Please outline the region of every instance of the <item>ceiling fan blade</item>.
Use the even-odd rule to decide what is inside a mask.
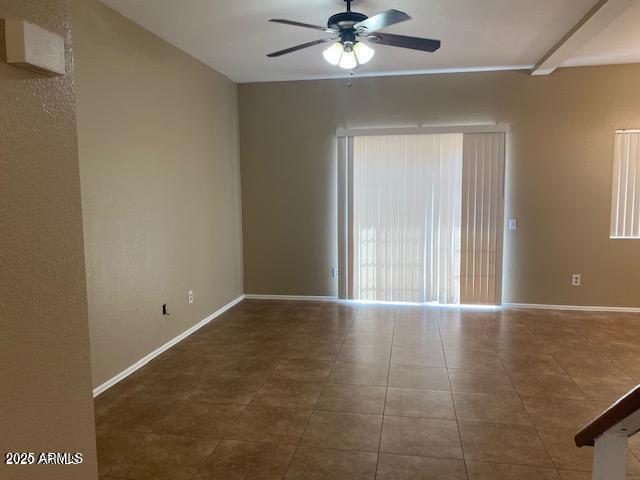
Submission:
[[[328,33],[337,33],[337,31],[333,29],[326,27],[287,20],[281,19],[269,19],[270,22],[278,23],[287,25],[300,27],[313,29],[316,30],[324,31]]]
[[[380,30],[387,27],[410,19],[411,17],[407,13],[392,9],[373,16],[353,26],[356,30],[363,29],[370,33]]]
[[[267,57],[273,58],[274,57],[278,57],[290,53],[320,44],[335,41],[334,37],[323,39],[317,40],[285,49],[285,50],[278,51],[267,55]]]
[[[407,36],[383,33],[376,33],[364,38],[372,43],[417,50],[429,52],[435,52],[441,47],[441,41],[437,40]]]

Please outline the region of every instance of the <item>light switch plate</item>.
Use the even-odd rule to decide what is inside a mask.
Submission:
[[[517,219],[509,219],[508,226],[509,230],[514,231],[518,229],[518,223]]]
[[[19,19],[4,19],[4,28],[6,51],[6,59],[7,63],[39,73],[50,75],[65,75],[65,51],[64,38],[60,35],[45,29],[33,23]]]

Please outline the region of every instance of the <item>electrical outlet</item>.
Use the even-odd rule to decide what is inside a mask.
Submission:
[[[338,278],[339,273],[338,268],[334,267],[331,270],[331,277],[335,279],[336,278]]]
[[[573,287],[577,287],[581,286],[581,274],[573,274],[572,277],[572,285]]]
[[[188,293],[188,302],[189,304],[193,304],[194,300],[194,295],[192,290],[191,289]]]
[[[514,231],[518,229],[518,220],[516,219],[509,219],[508,226],[509,230]]]

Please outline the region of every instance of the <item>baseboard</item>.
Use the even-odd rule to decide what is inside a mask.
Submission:
[[[134,364],[94,389],[92,396],[96,397],[111,387],[141,368],[155,358],[212,321],[219,316],[245,299],[282,300],[299,301],[331,301],[350,302],[331,296],[312,296],[245,294],[233,300],[190,328],[139,360]],[[509,308],[553,310],[576,311],[607,312],[640,313],[640,307],[583,306],[540,304],[510,303],[503,303],[502,308]]]
[[[243,300],[246,296],[242,295],[225,305],[198,323],[166,343],[157,349],[147,355],[126,369],[104,383],[100,385],[93,390],[93,394],[94,398],[136,371],[144,366],[156,357],[192,334],[209,323],[216,318]]]
[[[307,301],[324,301],[341,303],[345,304],[362,305],[375,305],[398,306],[427,306],[436,308],[469,309],[488,309],[495,310],[500,308],[500,306],[486,305],[456,305],[425,303],[402,302],[384,301],[371,301],[347,299],[343,299],[333,296],[312,296],[290,295],[277,295],[255,294],[245,294],[245,299],[274,300]]]
[[[248,299],[271,300],[280,300],[303,301],[337,301],[339,297],[329,296],[309,296],[287,295],[274,295],[252,294],[245,294],[244,298]]]
[[[500,306],[470,305],[441,305],[419,304],[410,304],[413,305],[423,305],[441,308],[478,309],[490,309],[497,310],[503,308],[539,309],[550,310],[579,311],[606,312],[633,313],[640,313],[640,307],[623,307],[601,306],[558,305],[546,304],[505,303],[504,303]],[[398,305],[408,305],[404,303],[390,302],[365,302],[350,300],[342,300],[337,297],[329,296],[279,295],[256,294],[245,294],[243,298],[250,299],[273,300],[308,301],[331,301],[345,303],[364,303]]]
[[[636,307],[624,307],[602,306],[586,306],[564,305],[538,304],[510,303],[504,303],[503,308],[539,309],[548,310],[580,311],[603,312],[635,313],[640,313],[640,308]]]

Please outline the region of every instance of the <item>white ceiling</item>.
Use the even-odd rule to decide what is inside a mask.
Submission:
[[[636,2],[620,17],[605,28],[602,32],[587,43],[568,60],[564,62],[562,66],[578,66],[635,63],[640,62],[640,2]]]
[[[392,8],[407,12],[414,19],[389,28],[385,32],[440,39],[444,44],[439,51],[432,54],[384,46],[375,46],[376,55],[371,62],[359,70],[358,75],[386,75],[393,74],[531,68],[598,2],[591,0],[356,0],[352,9],[370,15]],[[274,59],[266,58],[268,53],[326,36],[323,32],[270,23],[269,18],[282,18],[316,24],[325,24],[329,16],[344,9],[344,0],[101,0],[130,19],[238,82],[274,81],[340,77],[345,73],[322,60],[322,45]],[[615,22],[565,64],[572,65],[613,63],[640,61],[640,9],[635,8],[631,14]],[[626,40],[631,31],[636,40],[631,47]]]

